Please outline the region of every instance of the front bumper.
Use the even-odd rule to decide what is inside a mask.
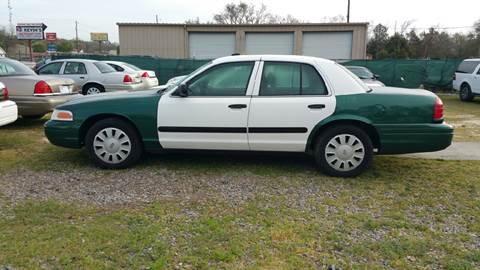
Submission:
[[[7,100],[7,101],[0,102],[0,126],[3,126],[11,123],[16,121],[18,117],[18,108],[15,102]]]
[[[55,107],[73,99],[83,96],[78,94],[69,94],[67,95],[62,95],[40,96],[12,96],[11,99],[17,103],[18,107],[18,114],[23,116],[36,115],[42,115],[51,112]]]
[[[77,125],[75,121],[70,122],[62,121],[48,120],[44,125],[44,131],[47,138],[52,144],[59,146],[70,148],[81,148],[82,144],[80,138],[80,125]]]
[[[400,154],[441,151],[451,145],[453,137],[454,131],[453,127],[445,123],[440,123],[438,124],[418,124],[396,125],[380,125],[376,126],[380,137],[380,144],[379,154]]]

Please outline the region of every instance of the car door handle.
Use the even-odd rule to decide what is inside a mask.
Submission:
[[[84,76],[80,76],[80,79],[84,79],[85,77]]]
[[[247,105],[245,104],[232,104],[228,106],[229,108],[234,109],[240,109],[247,108]]]
[[[307,106],[309,107],[307,108],[312,109],[324,109],[325,107],[325,105],[323,104],[312,104]]]

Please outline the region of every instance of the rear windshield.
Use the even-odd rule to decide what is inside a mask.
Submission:
[[[35,75],[34,71],[22,63],[18,61],[11,59],[5,58],[1,58],[0,61],[0,77],[5,76],[18,76],[31,75]]]
[[[128,63],[125,63],[125,67],[126,66],[130,68],[135,71],[140,71],[141,69],[136,66],[133,65]]]
[[[474,72],[476,68],[480,63],[480,61],[463,61],[458,67],[456,72],[461,73],[470,73],[470,74]]]
[[[350,70],[350,71],[356,75],[361,79],[373,79],[374,77],[373,73],[370,72],[367,68],[361,67],[357,67],[347,66],[346,68]]]
[[[114,68],[107,64],[102,62],[95,62],[93,63],[101,73],[109,73],[116,72],[116,70]]]

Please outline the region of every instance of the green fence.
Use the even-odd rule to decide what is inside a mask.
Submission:
[[[380,80],[389,86],[393,86],[411,88],[416,88],[422,85],[427,88],[436,89],[450,89],[452,85],[452,80],[454,72],[462,60],[450,59],[445,60],[356,60],[341,63],[344,65],[361,66],[366,67],[376,74],[380,76]]]
[[[440,89],[447,89],[451,88],[452,78],[455,71],[461,60],[451,59],[445,60],[358,60],[342,62],[343,65],[347,65],[364,66],[368,68],[374,73],[380,76],[380,80],[389,86],[416,88],[422,85],[427,88]],[[164,83],[171,77],[188,74],[209,60],[173,59],[166,59],[147,56],[114,56],[92,55],[61,55],[53,57],[56,59],[67,58],[82,58],[100,60],[107,60],[128,62],[141,68],[155,71],[159,79],[160,83]]]
[[[169,79],[173,77],[188,74],[207,62],[209,61],[207,60],[173,59],[166,59],[147,56],[126,56],[92,55],[60,55],[52,57],[52,59],[80,58],[84,59],[105,60],[127,62],[143,69],[155,71],[161,85]]]

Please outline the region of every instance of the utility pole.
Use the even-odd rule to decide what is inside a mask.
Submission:
[[[350,0],[348,0],[348,4],[347,15],[347,23],[351,22],[350,21]]]
[[[11,0],[8,0],[8,4],[9,18],[10,35],[13,35],[14,31],[14,29],[12,17],[13,17],[12,12]]]
[[[76,41],[76,48],[78,54],[79,52],[79,45],[78,30],[78,21],[75,21],[75,25]]]
[[[156,22],[158,25],[159,21],[158,14],[154,15],[156,16]]]

